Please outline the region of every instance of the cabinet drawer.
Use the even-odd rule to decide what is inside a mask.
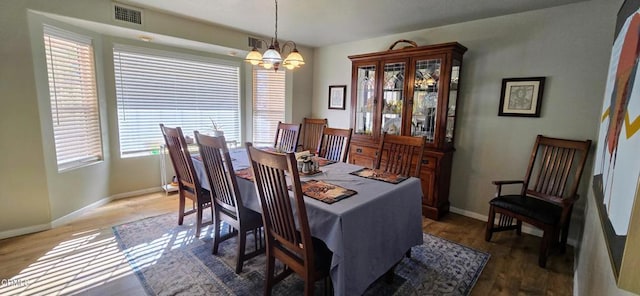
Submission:
[[[350,151],[351,155],[357,155],[365,157],[369,157],[375,159],[377,156],[377,149],[365,146],[353,145],[352,144]]]
[[[437,158],[433,157],[423,156],[422,162],[422,166],[427,168],[434,169],[436,168],[437,164]]]
[[[370,168],[374,167],[377,154],[377,150],[373,148],[369,147],[356,145],[352,145],[350,149],[349,159],[349,163],[350,163]]]

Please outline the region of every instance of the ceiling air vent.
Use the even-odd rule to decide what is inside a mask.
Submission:
[[[248,37],[248,46],[251,47],[258,47],[260,46],[259,41],[261,41],[257,38],[252,37]]]
[[[142,11],[128,7],[118,4],[114,4],[114,19],[117,20],[133,24],[142,25]]]

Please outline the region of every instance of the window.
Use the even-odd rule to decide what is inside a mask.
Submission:
[[[92,42],[90,38],[48,26],[44,26],[44,38],[53,129],[58,170],[61,171],[82,166],[102,160],[102,144],[97,93],[95,79],[94,56]]]
[[[277,71],[255,68],[253,71],[253,143],[257,145],[273,144],[278,121],[285,121],[285,71]]]
[[[223,131],[227,141],[240,141],[240,83],[239,64],[232,65],[193,56],[187,56],[139,48],[116,46],[114,50],[114,61],[119,130],[120,152],[123,157],[149,154],[164,143],[159,124],[162,123],[170,127],[182,127],[185,136],[193,137],[194,130],[206,133],[213,130],[213,122]]]

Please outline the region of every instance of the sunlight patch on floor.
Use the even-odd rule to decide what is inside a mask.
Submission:
[[[121,251],[114,235],[109,236],[97,229],[75,233],[72,238],[61,242],[15,276],[10,279],[3,280],[0,286],[0,295],[63,295],[81,293],[117,280],[124,277],[134,274],[134,269],[141,270],[156,263],[165,253],[192,243],[195,239],[193,226],[181,231],[175,232],[171,231],[148,243],[140,244]],[[203,235],[207,234],[210,227],[202,228]],[[129,266],[129,259],[136,263],[135,267]]]
[[[96,230],[80,232],[78,237],[60,243],[11,279],[3,280],[0,286],[0,295],[11,295],[15,294],[28,295],[52,295],[77,293],[96,287],[125,276],[133,274],[133,270],[129,265],[124,253],[118,247],[115,237],[101,238],[101,233]]]

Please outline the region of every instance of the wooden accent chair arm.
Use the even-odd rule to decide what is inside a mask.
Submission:
[[[505,185],[518,184],[522,184],[525,182],[522,180],[499,180],[497,181],[492,181],[492,184],[499,186]]]
[[[524,181],[522,180],[495,180],[497,181],[492,181],[493,184],[496,185],[496,197],[500,197],[501,195],[501,190],[503,185],[523,184],[524,184]]]

